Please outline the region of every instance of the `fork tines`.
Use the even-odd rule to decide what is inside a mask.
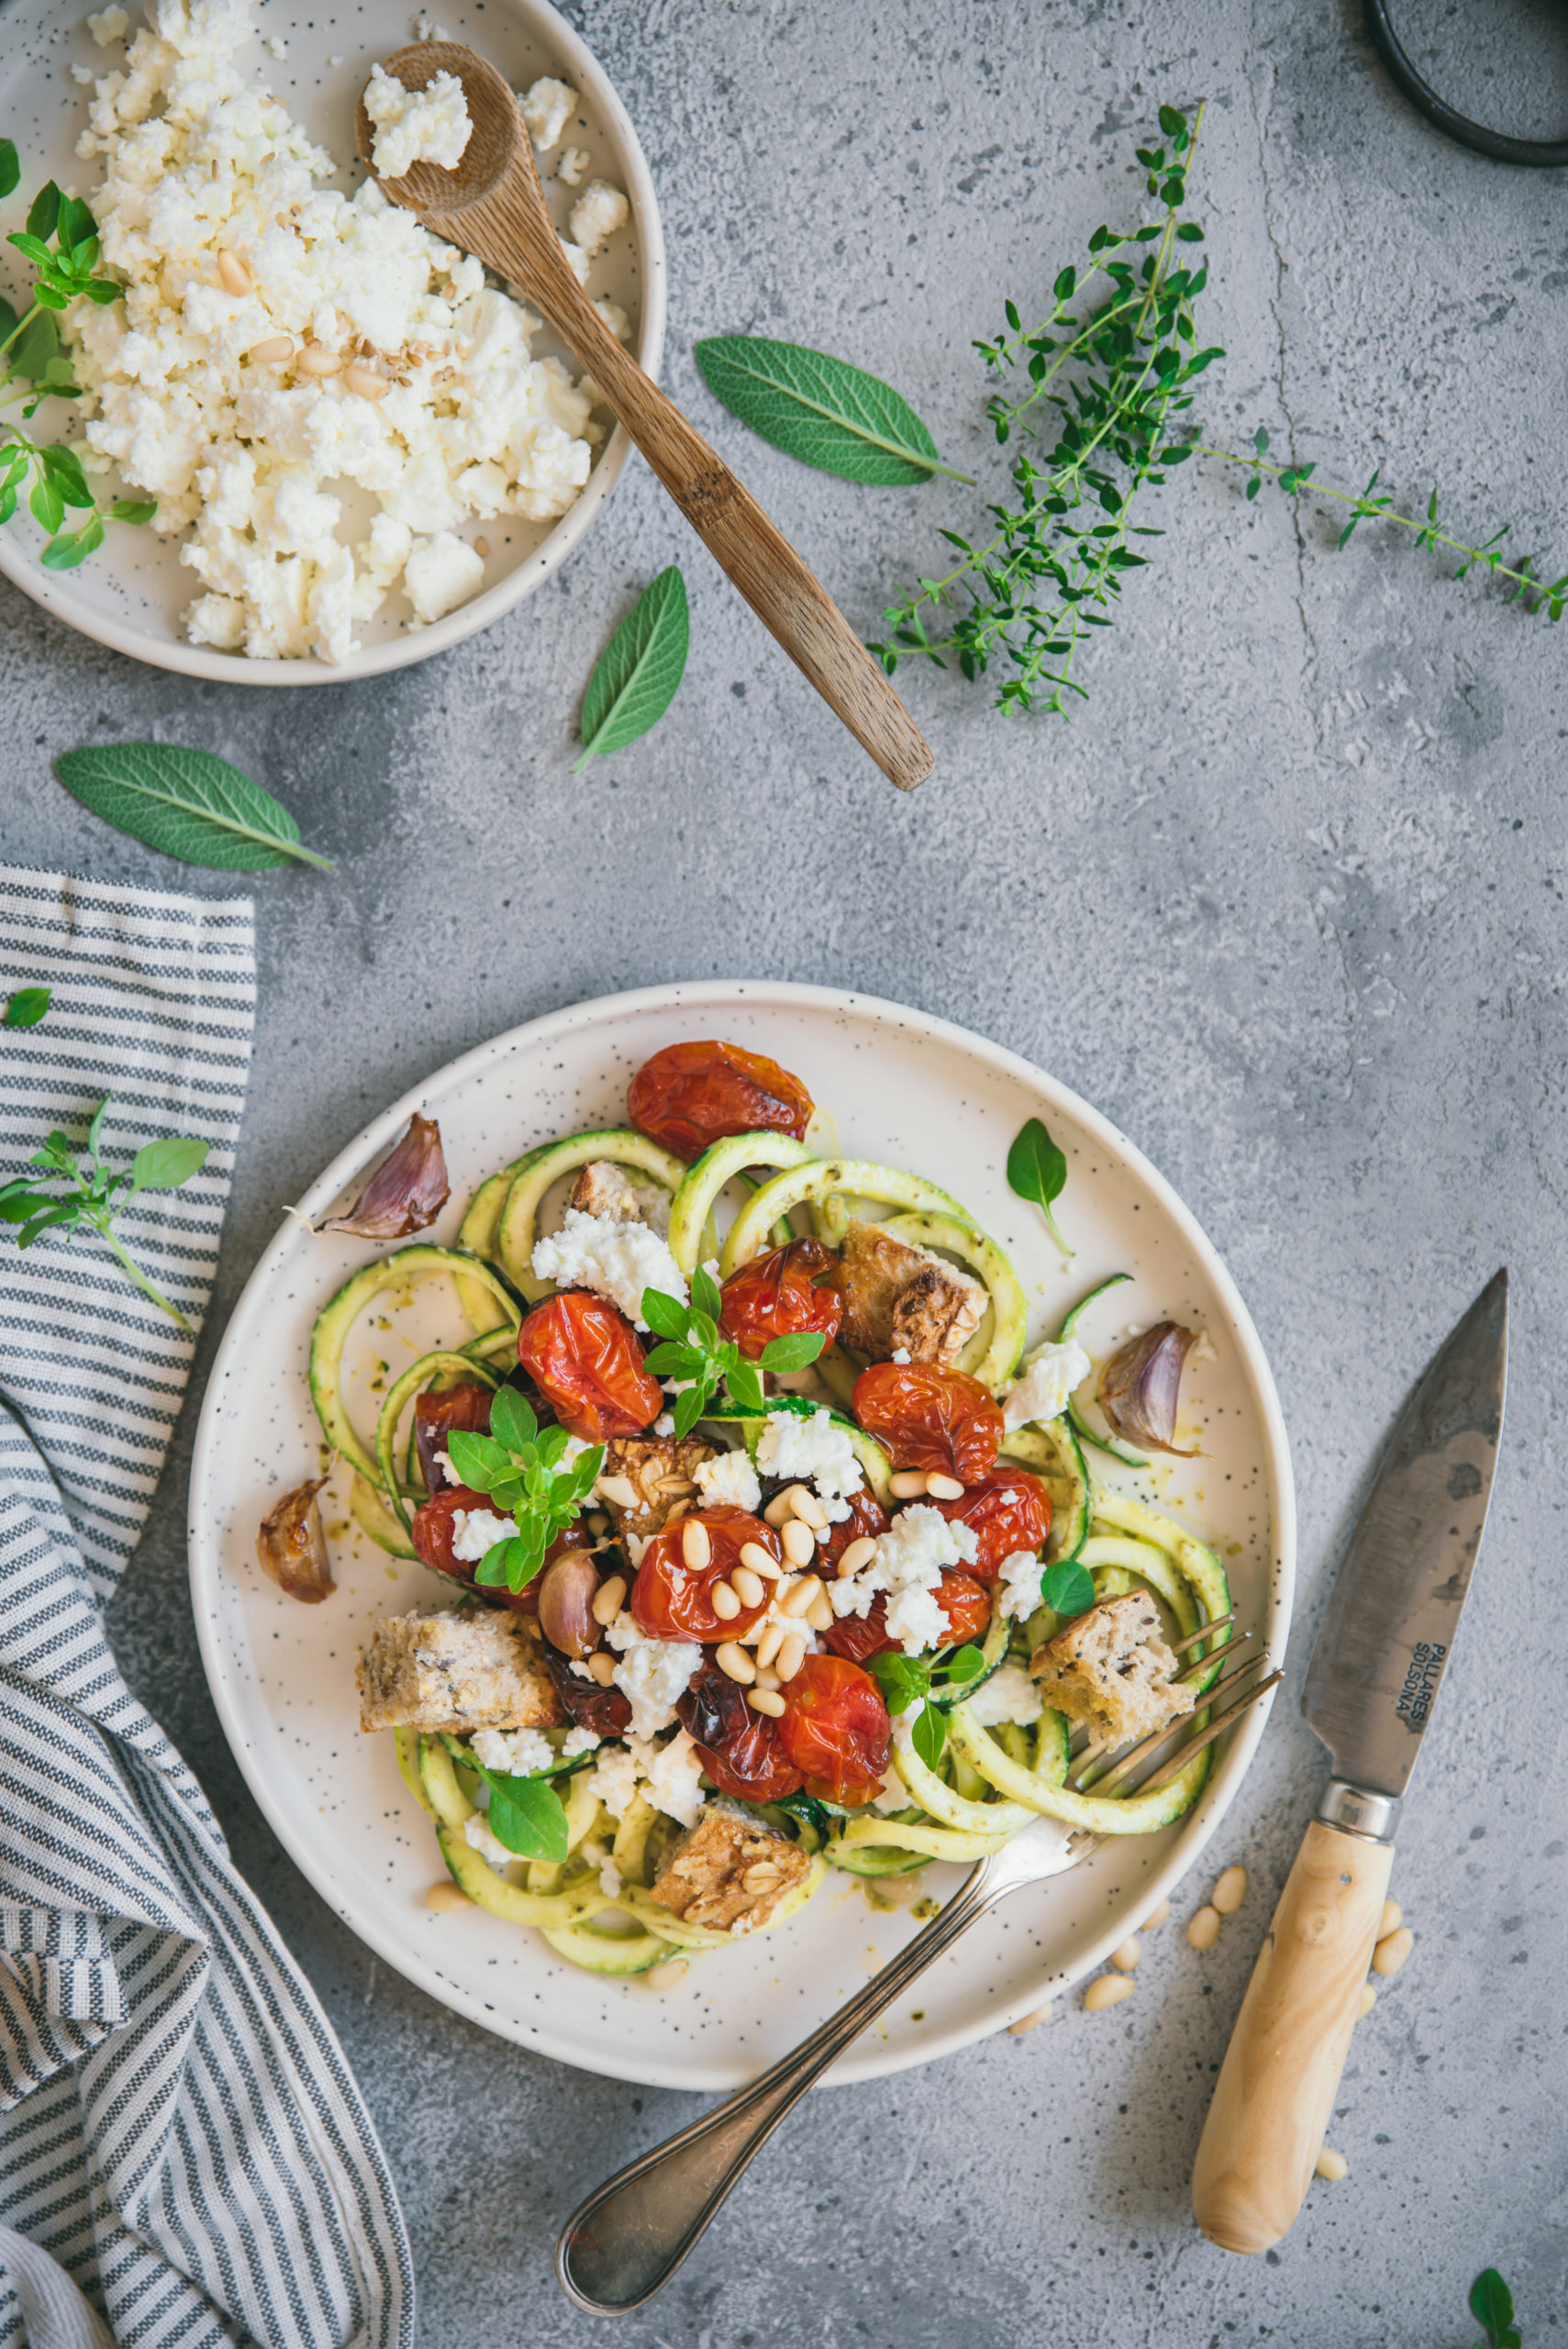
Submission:
[[[1139,1786],[1136,1791],[1147,1791],[1167,1781],[1183,1765],[1282,1676],[1278,1669],[1244,1694],[1196,1734],[1185,1737],[1169,1762]],[[1106,1793],[1175,1732],[1178,1725],[1173,1722],[1155,1731],[1123,1753],[1109,1769],[1097,1776],[1093,1783],[1097,1791]],[[1255,1653],[1232,1665],[1205,1694],[1207,1702],[1268,1661],[1266,1654]],[[1079,1791],[1087,1791],[1083,1768],[1105,1749],[1103,1745],[1085,1750],[1082,1758],[1077,1784]]]

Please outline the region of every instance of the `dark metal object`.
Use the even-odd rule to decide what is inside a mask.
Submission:
[[[1368,31],[1390,75],[1406,96],[1436,128],[1463,145],[1494,159],[1518,165],[1551,168],[1568,165],[1568,139],[1554,140],[1526,139],[1509,136],[1473,121],[1447,103],[1420,74],[1401,44],[1391,22],[1388,0],[1363,0],[1363,12]]]

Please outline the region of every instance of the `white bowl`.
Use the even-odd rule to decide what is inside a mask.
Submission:
[[[482,591],[438,622],[410,632],[401,593],[361,629],[362,650],[337,666],[315,659],[258,660],[186,642],[178,616],[202,588],[195,573],[178,562],[179,537],[158,540],[150,529],[109,523],[104,545],[74,572],[49,573],[38,560],[45,537],[23,509],[0,532],[0,571],[56,617],[116,651],[178,673],[236,685],[291,685],[348,683],[424,661],[488,627],[541,584],[576,548],[604,507],[632,447],[618,425],[597,451],[587,485],[557,522],[530,524],[512,515],[475,526],[491,545]],[[475,47],[519,87],[548,72],[579,90],[584,103],[564,136],[590,151],[592,172],[626,190],[632,221],[595,263],[589,291],[616,300],[633,320],[633,350],[646,373],[658,375],[667,307],[664,249],[652,179],[628,114],[595,55],[548,0],[438,0],[442,33]],[[100,48],[86,31],[87,0],[63,18],[58,0],[19,0],[5,11],[6,129],[22,154],[23,183],[0,209],[0,232],[20,228],[30,196],[48,176],[89,199],[99,168],[74,156],[90,94],[70,78],[76,64],[105,75],[124,57],[124,47]],[[306,9],[293,0],[261,0],[255,11],[261,35],[287,43],[283,61],[259,52],[270,87],[357,183],[352,109],[373,61],[413,38],[415,7],[360,8],[344,0]],[[70,422],[66,403],[39,411],[40,438],[62,437]],[[556,352],[578,370],[549,328],[533,341],[536,356]],[[8,290],[19,287],[24,263],[6,253]],[[573,194],[562,187],[551,199],[562,227]]]

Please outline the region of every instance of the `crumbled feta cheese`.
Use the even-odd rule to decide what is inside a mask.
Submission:
[[[556,176],[565,186],[576,188],[591,163],[589,150],[576,146],[568,146],[562,151],[558,162]]]
[[[865,1480],[847,1430],[834,1420],[826,1408],[817,1408],[808,1419],[791,1412],[771,1412],[765,1419],[758,1443],[757,1466],[762,1475],[784,1480],[810,1478],[831,1522],[839,1522],[851,1515],[847,1497],[861,1489]]]
[[[1186,1363],[1189,1366],[1219,1360],[1218,1353],[1207,1325],[1199,1332],[1186,1357]]]
[[[593,180],[573,208],[569,221],[570,237],[592,258],[602,250],[611,236],[625,226],[629,217],[628,200],[621,191],[603,180]]]
[[[444,41],[450,38],[446,28],[431,18],[427,11],[419,10],[415,21],[415,39],[419,42]]]
[[[587,1789],[604,1803],[611,1817],[618,1820],[623,1818],[636,1798],[639,1774],[636,1759],[626,1745],[606,1744],[586,1780]]]
[[[588,1778],[587,1786],[617,1821],[624,1817],[640,1792],[652,1806],[688,1828],[695,1824],[705,1797],[700,1787],[701,1760],[692,1741],[684,1729],[662,1747],[633,1729],[623,1744],[606,1746]]]
[[[991,1727],[1005,1723],[1029,1724],[1040,1719],[1042,1708],[1041,1690],[1019,1664],[1005,1663],[966,1700],[973,1720],[981,1726]]]
[[[702,1660],[702,1649],[697,1643],[648,1639],[629,1613],[622,1611],[609,1626],[606,1638],[619,1658],[612,1672],[613,1682],[628,1698],[632,1708],[628,1734],[647,1739],[675,1722],[674,1700],[684,1692]]]
[[[373,145],[373,166],[379,177],[402,178],[416,162],[428,161],[451,172],[468,146],[473,127],[461,81],[449,72],[439,72],[422,90],[412,91],[376,62],[362,95],[365,110],[375,129]]]
[[[92,67],[77,64],[71,67],[71,76],[73,82],[83,86],[91,86],[97,78]]]
[[[891,1361],[896,1364],[907,1364],[912,1358],[907,1348],[898,1348],[894,1350],[890,1357]]]
[[[535,81],[521,100],[522,114],[527,129],[537,150],[542,154],[553,148],[560,140],[568,119],[579,101],[579,94],[553,77],[542,77]]]
[[[1003,1563],[997,1597],[997,1610],[1005,1620],[1025,1620],[1040,1606],[1043,1566],[1040,1557],[1034,1552],[1024,1551],[1013,1553]]]
[[[639,1568],[653,1535],[640,1536],[628,1530],[621,1535],[621,1546],[634,1572]]]
[[[674,1433],[674,1419],[673,1413],[667,1411],[660,1414],[653,1422],[652,1431],[656,1436],[673,1437]]]
[[[624,343],[629,343],[632,331],[631,323],[628,315],[617,304],[605,297],[597,297],[593,306],[601,321],[616,339]]]
[[[470,597],[483,582],[484,562],[475,551],[450,532],[442,530],[427,539],[415,539],[405,567],[405,584],[418,624],[430,624]]]
[[[892,1757],[884,1774],[879,1792],[873,1798],[872,1807],[884,1816],[911,1808],[911,1799]]]
[[[1062,1414],[1074,1390],[1092,1374],[1091,1357],[1074,1337],[1061,1343],[1048,1342],[1038,1349],[1028,1371],[1011,1386],[1003,1402],[1005,1430],[1011,1431],[1031,1422],[1046,1422]]]
[[[128,29],[129,18],[127,9],[113,0],[113,4],[97,13],[89,15],[86,20],[89,31],[95,42],[101,46],[107,46],[124,39]]]
[[[975,1563],[979,1542],[972,1528],[959,1520],[949,1520],[928,1504],[915,1504],[898,1512],[886,1533],[877,1537],[872,1556],[855,1576],[828,1585],[828,1596],[836,1615],[866,1617],[877,1594],[885,1592],[888,1635],[899,1641],[906,1653],[917,1654],[948,1643],[948,1621],[936,1598],[943,1568]]]
[[[538,1730],[526,1728],[510,1732],[490,1729],[474,1731],[469,1740],[473,1752],[484,1766],[500,1775],[529,1776],[550,1769],[557,1758],[548,1740]]]
[[[464,1563],[475,1563],[483,1559],[490,1548],[503,1540],[517,1537],[518,1529],[512,1517],[496,1515],[485,1508],[469,1511],[459,1510],[452,1514],[452,1553],[454,1558]]]
[[[464,1837],[470,1847],[494,1866],[503,1867],[518,1856],[503,1844],[494,1831],[484,1812],[476,1812],[464,1823]]]
[[[622,1889],[622,1880],[620,1873],[613,1859],[607,1858],[599,1866],[599,1882],[601,1891],[612,1899],[617,1898]]]
[[[584,1727],[573,1727],[568,1731],[561,1749],[562,1758],[571,1759],[596,1749],[602,1742],[599,1735]]]
[[[696,1464],[694,1473],[704,1508],[732,1506],[754,1514],[762,1500],[761,1484],[748,1453],[741,1448]]]
[[[538,1241],[530,1261],[535,1276],[564,1287],[587,1287],[609,1300],[641,1330],[649,1327],[641,1313],[643,1291],[651,1286],[684,1302],[687,1286],[664,1240],[642,1222],[627,1222],[568,1208],[561,1230]]]
[[[271,55],[277,61],[284,61],[288,53],[287,41],[280,35],[274,34],[268,37],[266,45]]]
[[[444,1448],[435,1454],[444,1481],[450,1486],[462,1486],[463,1479],[452,1463],[449,1453]]]

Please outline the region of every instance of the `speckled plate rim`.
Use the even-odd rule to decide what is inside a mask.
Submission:
[[[437,622],[391,640],[335,665],[315,659],[260,660],[154,636],[80,604],[70,593],[70,574],[51,575],[8,537],[0,534],[0,572],[50,615],[112,651],[174,673],[223,683],[259,686],[350,685],[423,662],[488,629],[537,589],[575,550],[609,499],[634,445],[624,427],[617,424],[581,495],[543,542],[506,578]],[[636,356],[645,373],[658,381],[667,317],[667,258],[653,180],[632,122],[611,81],[584,39],[548,0],[505,0],[516,14],[533,20],[576,77],[581,95],[622,154],[643,290]]]
[[[1078,1121],[1148,1192],[1176,1226],[1212,1283],[1243,1364],[1271,1482],[1274,1568],[1261,1630],[1270,1661],[1283,1661],[1294,1595],[1296,1529],[1293,1472],[1283,1409],[1259,1335],[1222,1258],[1173,1186],[1106,1117],[1023,1057],[938,1017],[871,996],[802,983],[718,980],[678,982],[590,999],[519,1025],[450,1063],[403,1096],[342,1150],[297,1202],[302,1216],[317,1218],[388,1148],[415,1109],[428,1111],[435,1094],[449,1095],[522,1048],[537,1052],[581,1030],[692,1004],[706,1012],[741,1003],[828,1013],[874,1027],[890,1023],[952,1049],[1037,1094],[1045,1107]],[[221,1529],[206,1514],[219,1424],[217,1403],[229,1365],[244,1352],[299,1226],[286,1218],[240,1295],[210,1370],[193,1453],[188,1523],[189,1569],[198,1642],[209,1689],[232,1753],[261,1811],[291,1858],[334,1912],[388,1965],[451,2011],[509,2042],[618,2080],[681,2089],[707,2087],[688,2046],[664,2059],[652,2046],[653,2017],[642,2015],[635,2063],[614,2050],[601,2062],[561,2054],[549,2031],[506,2019],[418,1956],[406,1942],[360,1919],[326,1866],[317,1867],[297,1849],[291,1813],[247,1740],[210,1586],[221,1571]],[[1069,1972],[1052,1974],[975,2020],[929,2027],[913,2046],[862,2036],[828,2075],[831,2086],[877,2077],[945,2056],[996,2032],[1104,1964],[1128,1933],[1124,1917],[1085,1941]],[[1165,1898],[1194,1865],[1236,1797],[1272,1711],[1272,1693],[1243,1716],[1198,1802],[1183,1823],[1165,1859],[1140,1889],[1145,1914]]]

